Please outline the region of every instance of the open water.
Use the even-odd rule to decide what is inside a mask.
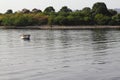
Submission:
[[[12,29],[2,30],[1,28],[0,33],[0,80],[120,80],[120,31],[118,30],[28,30],[20,29],[14,30],[16,29]],[[21,34],[30,34],[32,39],[28,40],[22,40],[20,37]]]

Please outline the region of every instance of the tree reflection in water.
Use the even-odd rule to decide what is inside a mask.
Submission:
[[[93,50],[94,53],[93,54],[94,61],[93,59],[93,64],[106,64],[107,62],[105,56],[109,55],[108,54],[107,50],[108,48],[108,44],[107,46],[108,41],[106,36],[107,32],[106,30],[93,30],[91,35],[92,37],[93,44],[92,42]]]

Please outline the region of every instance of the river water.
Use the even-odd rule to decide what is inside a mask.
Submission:
[[[21,29],[15,30],[13,29],[3,30],[1,28],[0,33],[0,80],[120,80],[120,31],[118,30],[27,30]],[[31,39],[26,41],[26,40],[21,40],[20,35],[24,33],[25,34],[29,34],[31,35]]]

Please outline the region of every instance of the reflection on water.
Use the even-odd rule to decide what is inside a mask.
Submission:
[[[92,33],[92,35],[91,35],[93,43],[92,42],[93,46],[93,49],[95,52],[93,56],[94,57],[94,61],[93,64],[105,64],[108,62],[104,59],[106,58],[104,57],[108,55],[106,50],[109,48],[107,44],[108,43],[107,36],[107,31],[103,30],[93,30]]]
[[[106,50],[108,48],[107,45],[107,35],[106,37],[107,32],[103,30],[95,30],[94,32],[93,30],[91,37],[92,35],[92,40],[94,41],[93,45],[94,43],[94,50],[98,51],[99,50]]]
[[[119,80],[120,78],[119,76],[120,72],[119,73],[120,67],[120,37],[120,31],[118,30],[18,30],[14,30],[10,29],[12,30],[0,30],[0,80]],[[31,38],[30,41],[25,41],[20,38],[20,35],[24,33],[25,34],[31,34]]]

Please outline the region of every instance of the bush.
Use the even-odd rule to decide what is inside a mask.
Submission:
[[[111,19],[110,17],[100,14],[96,14],[95,16],[95,20],[98,25],[108,25]]]

